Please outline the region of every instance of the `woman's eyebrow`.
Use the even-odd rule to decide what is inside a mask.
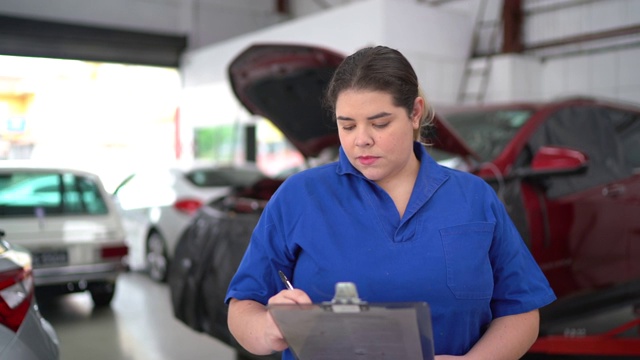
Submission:
[[[391,113],[384,112],[380,112],[380,113],[367,117],[367,120],[374,120],[388,116],[392,115],[391,114]],[[336,118],[337,120],[350,121],[354,121],[354,119],[350,117],[344,116],[337,116]]]
[[[369,117],[367,117],[367,120],[373,120],[381,118],[388,116],[392,115],[391,114],[386,112],[381,112],[379,113]]]

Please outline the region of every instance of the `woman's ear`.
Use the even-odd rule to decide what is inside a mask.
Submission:
[[[417,97],[414,101],[413,110],[411,115],[411,119],[414,129],[416,129],[420,127],[422,119],[424,114],[425,108],[425,102],[423,98],[421,97]]]

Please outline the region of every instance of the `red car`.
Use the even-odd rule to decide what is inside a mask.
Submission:
[[[555,310],[554,315],[574,313],[606,305],[616,301],[637,299],[640,294],[640,189],[640,109],[629,105],[584,98],[576,98],[543,103],[528,103],[453,109],[439,109],[435,128],[427,137],[433,144],[432,154],[443,163],[475,173],[493,185],[535,258],[546,275],[559,299],[547,311]]]
[[[629,105],[578,98],[542,103],[527,103],[469,108],[436,108],[435,125],[422,134],[431,154],[442,164],[474,173],[493,185],[534,256],[549,280],[559,299],[543,311],[543,326],[571,312],[578,312],[640,297],[640,109]],[[320,101],[325,87],[333,71],[343,58],[340,54],[312,47],[268,44],[251,46],[231,63],[229,73],[234,92],[250,112],[269,118],[306,157],[318,156],[323,149],[338,146],[337,135],[331,115],[322,110]],[[206,332],[237,347],[226,328],[226,306],[222,303],[227,286],[241,258],[261,209],[280,182],[264,182],[202,209],[179,243],[176,257],[183,257],[169,273],[175,315],[194,329]]]

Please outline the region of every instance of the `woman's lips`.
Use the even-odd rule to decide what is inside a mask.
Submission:
[[[370,156],[360,156],[356,159],[363,165],[371,165],[377,161],[378,157]]]

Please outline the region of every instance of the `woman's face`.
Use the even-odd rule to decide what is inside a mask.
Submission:
[[[413,113],[408,115],[405,108],[394,105],[391,94],[380,91],[358,90],[345,90],[338,95],[335,109],[339,136],[342,147],[352,165],[369,179],[378,183],[386,182],[404,174],[415,157],[413,150],[414,130],[419,128],[424,105],[424,101],[419,97],[415,99]]]

